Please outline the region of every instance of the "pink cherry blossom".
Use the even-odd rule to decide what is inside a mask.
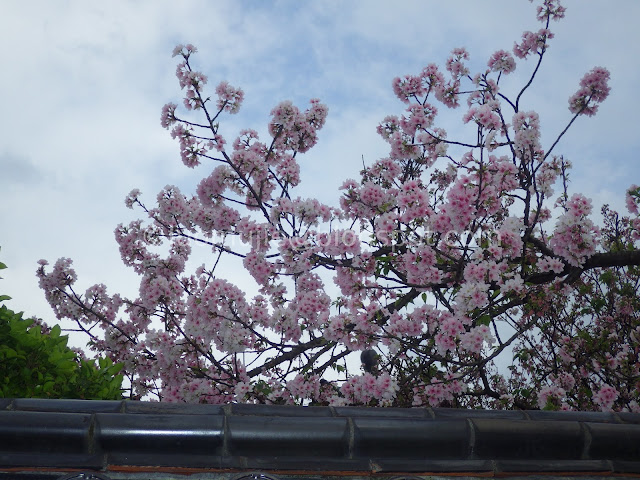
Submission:
[[[600,67],[596,67],[583,76],[580,82],[580,87],[576,93],[569,99],[569,109],[571,113],[592,116],[597,112],[599,103],[603,102],[607,97],[610,91],[608,83],[611,75],[607,69]]]
[[[619,393],[614,387],[607,385],[603,385],[598,392],[594,394],[594,401],[604,410],[610,410],[614,401],[618,398]]]
[[[555,35],[547,29],[544,28],[535,33],[528,31],[523,33],[522,38],[522,42],[519,44],[514,44],[513,51],[518,58],[524,59],[534,53],[541,55],[548,47],[547,40],[552,39]]]
[[[37,271],[39,283],[57,318],[72,322],[89,337],[93,350],[123,364],[133,397],[177,402],[449,407],[537,409],[640,410],[638,258],[640,192],[635,184],[626,190],[627,217],[604,206],[598,221],[591,202],[568,182],[572,163],[558,152],[560,136],[550,141],[539,114],[529,108],[552,87],[538,84],[538,72],[547,65],[551,21],[565,17],[560,0],[538,0],[537,16],[544,28],[523,34],[511,53],[501,49],[472,64],[467,49],[455,48],[439,69],[433,62],[415,73],[393,79],[392,90],[403,109],[383,118],[376,130],[389,148],[381,159],[365,159],[359,177],[344,181],[335,204],[300,193],[308,173],[306,153],[318,143],[329,108],[314,98],[303,108],[286,99],[271,109],[266,125],[229,131],[228,114],[240,114],[245,92],[221,80],[211,93],[207,76],[196,69],[196,48],[189,43],[173,49],[183,104],[166,103],[159,120],[177,142],[181,162],[201,176],[199,181],[165,186],[148,204],[134,188],[124,202],[144,217],[116,227],[115,236],[123,263],[140,276],[137,297],[127,299],[100,283],[81,289],[71,260],[62,257],[52,267],[42,260]],[[610,92],[608,70],[598,66],[586,74],[569,102],[572,115],[563,128],[594,114]],[[464,103],[466,111],[453,117],[437,110],[436,101],[454,109]],[[517,58],[521,62],[528,77],[513,78]],[[375,362],[358,362],[362,352],[375,353]],[[463,129],[445,124],[452,118],[463,119]],[[530,87],[536,94],[520,95]]]
[[[244,92],[240,89],[235,88],[228,84],[229,83],[224,81],[219,83],[215,90],[218,96],[217,107],[220,110],[224,110],[232,114],[238,113],[244,98]]]
[[[488,63],[488,66],[490,70],[503,73],[506,75],[514,71],[516,67],[515,61],[510,53],[504,50],[497,50],[491,57]]]

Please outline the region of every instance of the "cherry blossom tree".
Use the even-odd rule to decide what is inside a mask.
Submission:
[[[147,218],[116,227],[115,234],[124,263],[140,276],[139,298],[126,299],[97,284],[80,293],[70,259],[59,259],[51,270],[43,260],[38,271],[41,285],[58,318],[73,320],[89,337],[92,348],[123,364],[134,398],[213,403],[244,402],[302,404],[640,410],[639,340],[640,188],[632,185],[627,192],[628,217],[604,207],[604,226],[595,224],[590,199],[571,191],[567,176],[572,164],[555,150],[567,129],[582,116],[593,116],[609,93],[609,71],[597,66],[585,74],[569,103],[566,125],[547,147],[541,144],[540,117],[523,103],[552,41],[551,22],[565,17],[559,0],[540,0],[536,15],[543,28],[525,32],[512,49],[493,52],[485,69],[472,75],[467,65],[469,54],[464,48],[455,48],[442,69],[432,63],[416,74],[394,79],[393,92],[407,106],[403,114],[384,117],[377,131],[389,145],[389,155],[364,168],[359,179],[347,179],[342,186],[338,203],[333,206],[302,196],[299,157],[315,145],[329,109],[316,99],[304,110],[285,100],[271,111],[266,141],[253,129],[242,130],[231,142],[221,134],[220,123],[240,110],[244,92],[222,81],[209,96],[206,75],[194,69],[195,46],[179,44],[173,52],[179,61],[176,73],[185,98],[181,108],[171,102],[162,108],[161,123],[178,142],[185,166],[210,165],[209,173],[188,195],[175,186],[164,187],[152,206],[134,189],[125,204],[144,213]],[[236,260],[256,281],[256,294],[251,297],[218,269],[225,257]],[[437,122],[438,108],[459,109],[471,138],[451,139]],[[526,61],[533,68],[513,98],[500,89],[510,73]],[[211,254],[200,267],[192,266],[192,245],[206,245]]]

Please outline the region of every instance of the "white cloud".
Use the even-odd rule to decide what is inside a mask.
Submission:
[[[401,114],[403,105],[394,98],[390,86],[393,76],[415,73],[430,62],[442,65],[452,47],[466,45],[472,56],[472,66],[483,69],[490,54],[497,48],[510,48],[524,30],[541,28],[533,17],[534,5],[510,0],[431,2],[403,0],[391,3],[378,0],[303,2],[288,0],[271,2],[233,1],[47,2],[5,2],[0,20],[0,38],[5,45],[0,90],[4,93],[0,123],[0,185],[11,184],[0,191],[0,260],[8,264],[0,290],[14,296],[13,308],[53,320],[33,275],[38,258],[73,257],[83,286],[99,282],[136,296],[136,277],[122,266],[112,232],[117,224],[135,218],[122,202],[131,187],[140,187],[149,203],[166,183],[193,186],[206,166],[194,172],[181,166],[176,145],[158,123],[163,103],[180,100],[171,51],[173,44],[191,42],[200,47],[194,63],[209,76],[212,89],[223,78],[246,90],[245,108],[222,126],[231,141],[239,128],[252,127],[264,133],[269,111],[280,100],[291,98],[304,109],[309,98],[319,97],[329,105],[330,116],[317,147],[301,159],[303,182],[298,194],[337,204],[337,188],[344,178],[358,175],[363,155],[367,164],[388,153],[384,144],[375,133],[375,124],[387,114]],[[622,206],[622,188],[633,182],[639,183],[637,122],[639,66],[634,59],[640,38],[635,23],[640,7],[636,0],[566,0],[568,18],[550,27],[557,33],[534,89],[525,96],[526,109],[539,109],[547,142],[568,120],[567,97],[574,92],[583,73],[598,64],[611,69],[613,92],[596,117],[580,119],[557,148],[575,163],[574,188],[594,196],[594,204],[603,199]],[[442,118],[456,128],[463,113],[440,107]],[[512,79],[523,78],[529,67],[523,67]]]

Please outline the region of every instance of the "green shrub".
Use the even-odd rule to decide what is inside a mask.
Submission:
[[[38,320],[22,318],[23,313],[16,313],[3,305],[0,308],[0,397],[27,398],[122,399],[122,377],[119,373],[123,365],[114,363],[108,358],[100,358],[96,361],[83,359],[67,345],[68,335],[62,335],[58,325],[49,329]],[[0,304],[11,297],[0,295]],[[7,266],[0,262],[0,270]]]

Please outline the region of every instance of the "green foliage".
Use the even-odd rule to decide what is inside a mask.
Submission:
[[[92,360],[80,359],[76,353],[67,346],[68,337],[61,334],[61,328],[57,325],[47,332],[33,319],[22,319],[22,313],[16,313],[4,305],[0,307],[0,397],[10,398],[67,398],[90,399],[122,399],[121,383],[123,378],[119,373],[123,365],[114,363],[108,358],[99,358],[97,364]],[[1,295],[0,302],[11,297]],[[7,267],[0,262],[0,270]]]
[[[16,313],[2,305],[0,309],[0,397],[33,398],[121,399],[122,376],[118,374],[122,367],[107,358],[98,358],[98,365],[92,360],[79,359],[77,354],[67,346],[68,336],[61,335],[60,326],[54,326],[48,334],[42,332],[42,328],[32,319],[23,319],[21,313]]]

